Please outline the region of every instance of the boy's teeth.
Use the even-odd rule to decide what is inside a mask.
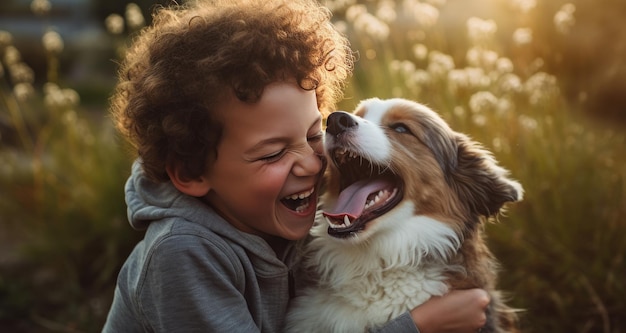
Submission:
[[[293,195],[287,197],[287,198],[292,200],[303,199],[308,197],[313,193],[314,189],[311,189],[311,190],[297,194],[293,194]]]
[[[296,211],[300,213],[304,211],[308,208],[310,203],[308,202],[306,202],[302,205],[297,207],[296,210]]]

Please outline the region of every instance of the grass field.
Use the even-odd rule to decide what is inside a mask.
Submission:
[[[586,13],[565,2],[511,0],[351,1],[327,1],[334,14],[336,26],[348,35],[359,58],[340,107],[351,111],[360,99],[371,97],[403,97],[419,101],[440,112],[453,128],[484,144],[525,188],[525,201],[510,206],[498,223],[487,225],[488,241],[502,265],[500,286],[509,294],[510,304],[523,310],[521,314],[524,332],[626,332],[626,261],[626,139],[623,125],[608,126],[585,108],[585,89],[573,95],[567,89],[581,86],[570,77],[554,69],[545,54],[556,54]],[[48,35],[45,55],[50,68],[45,78],[36,79],[5,32],[0,32],[0,122],[1,128],[0,171],[0,330],[19,332],[98,332],[111,300],[117,270],[140,235],[128,228],[122,188],[131,162],[125,146],[118,140],[105,116],[106,100],[101,101],[99,113],[87,112],[74,88],[67,85],[56,60],[63,51],[62,36]]]

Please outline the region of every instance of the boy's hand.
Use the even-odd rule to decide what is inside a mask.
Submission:
[[[421,333],[475,333],[486,324],[486,315],[485,311],[490,301],[489,296],[485,290],[481,289],[470,289],[466,290],[454,290],[440,297],[434,297],[411,311],[411,315]]]

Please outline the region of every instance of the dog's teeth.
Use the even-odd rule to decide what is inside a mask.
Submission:
[[[331,228],[335,228],[335,226],[328,217],[325,217],[326,221]]]
[[[385,190],[380,190],[375,196],[374,198],[367,201],[364,208],[367,209],[373,206],[383,200],[382,198],[387,198],[391,197],[388,190],[384,189]],[[394,190],[394,195],[397,191],[395,188]]]
[[[334,221],[327,217],[325,217],[326,220],[328,224],[331,228],[336,229],[347,228],[351,226],[352,224],[349,217],[347,215],[345,216],[344,217],[343,221],[340,225],[338,222],[339,221]]]

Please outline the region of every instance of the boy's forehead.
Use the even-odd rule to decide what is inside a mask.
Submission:
[[[317,106],[317,100],[315,91],[303,89],[294,81],[282,81],[273,83],[267,85],[258,100],[250,102],[239,99],[232,90],[217,106],[217,109],[220,116],[223,127],[234,126],[238,126],[252,121],[257,125],[271,128],[272,124],[267,122],[282,122],[290,120],[307,123],[312,123],[322,116]]]

